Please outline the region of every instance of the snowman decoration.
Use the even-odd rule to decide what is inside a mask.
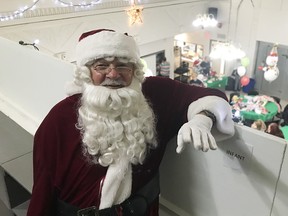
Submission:
[[[261,69],[264,71],[264,77],[268,82],[272,82],[272,81],[276,80],[279,75],[279,70],[277,66],[278,61],[278,57],[277,47],[276,43],[272,48],[270,53],[269,54],[266,59],[266,66]]]

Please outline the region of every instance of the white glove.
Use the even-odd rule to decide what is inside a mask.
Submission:
[[[213,124],[212,120],[208,117],[204,115],[200,114],[196,114],[192,119],[183,125],[180,129],[178,133],[177,140],[177,147],[176,151],[177,153],[181,153],[184,149],[187,144],[193,143],[194,147],[198,150],[203,150],[201,151],[206,152],[210,149],[209,148],[213,150],[217,149],[217,145],[215,140],[211,133],[211,129],[213,125]]]
[[[195,115],[199,113],[204,110],[207,110],[214,114],[216,118],[216,122],[212,129],[211,133],[216,141],[222,141],[231,138],[234,134],[235,130],[234,129],[234,123],[232,119],[232,115],[231,108],[228,102],[225,100],[219,97],[215,96],[205,96],[191,103],[188,108],[187,117],[188,121],[193,119]]]

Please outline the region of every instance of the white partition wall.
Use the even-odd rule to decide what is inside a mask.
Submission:
[[[192,146],[188,146],[181,155],[175,153],[176,140],[172,140],[168,147],[160,169],[161,195],[161,203],[169,209],[175,212],[175,215],[188,216],[259,216],[266,216],[271,215],[272,210],[279,177],[282,166],[283,156],[286,149],[286,141],[277,137],[269,135],[245,126],[236,125],[236,135],[231,139],[218,143],[218,150],[205,153],[194,150]],[[286,203],[286,212],[287,214],[287,201]]]
[[[22,46],[14,42],[1,38],[0,39],[0,111],[4,113],[30,133],[33,134],[40,123],[53,105],[65,97],[65,83],[73,79],[73,68],[72,64],[62,61],[25,46]]]
[[[24,201],[27,195],[23,196],[24,195],[20,193],[25,190],[29,192],[33,191],[32,190],[33,178],[32,168],[33,170],[32,161],[33,136],[1,112],[0,113],[0,216],[13,216],[11,208],[14,208],[10,203],[11,200]],[[11,180],[10,184],[6,185],[7,181],[7,173],[19,184],[24,188],[19,191],[16,189],[11,190]],[[9,210],[10,208],[11,214],[3,213]],[[13,191],[13,194],[10,192]]]
[[[274,204],[271,216],[280,216],[287,215],[288,213],[288,154],[286,149],[281,171],[281,175],[278,182],[277,189],[276,193],[275,198]]]

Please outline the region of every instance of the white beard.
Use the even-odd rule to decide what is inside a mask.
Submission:
[[[131,85],[127,87],[116,89],[112,89],[102,86],[96,86],[92,84],[84,84],[84,88],[79,113],[78,126],[81,131],[83,140],[84,152],[93,158],[93,162],[101,164],[103,166],[107,166],[116,162],[125,155],[132,164],[143,163],[147,152],[147,147],[156,147],[155,120],[154,114],[141,91],[141,84],[134,78]]]

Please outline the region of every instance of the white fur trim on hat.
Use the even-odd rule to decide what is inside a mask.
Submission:
[[[216,141],[219,141],[227,139],[233,136],[235,132],[234,125],[234,123],[232,119],[232,113],[231,108],[228,102],[222,98],[215,96],[208,96],[201,98],[193,102],[189,105],[188,112],[187,114],[188,120],[191,120],[195,115],[199,113],[203,110],[207,110],[211,112],[215,115],[216,119],[216,127],[213,127],[211,132],[214,137]]]
[[[122,33],[118,33],[113,31],[105,31],[105,30],[87,36],[79,41],[76,50],[76,60],[78,66],[84,66],[88,62],[97,59],[107,57],[119,57],[128,58],[132,62],[136,62],[140,61],[139,49],[133,37]]]

